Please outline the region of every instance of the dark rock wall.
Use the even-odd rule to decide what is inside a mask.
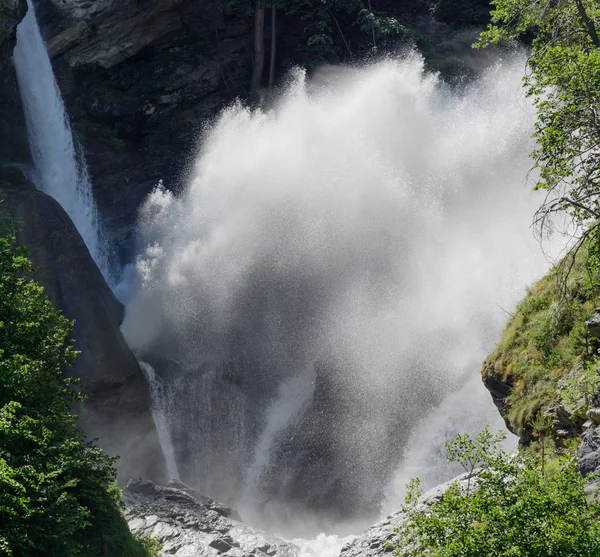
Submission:
[[[250,73],[249,32],[246,21],[226,21],[222,10],[216,2],[183,0],[148,0],[144,2],[95,2],[90,9],[75,9],[81,2],[62,3],[42,0],[38,11],[49,46],[58,79],[72,119],[72,125],[85,150],[97,202],[111,237],[115,239],[123,259],[130,257],[133,250],[133,228],[139,203],[162,177],[171,186],[178,184],[194,150],[204,122],[215,115],[220,108],[233,99],[247,94],[247,77]]]
[[[27,5],[25,0],[1,0],[0,5],[0,165],[10,162],[17,163],[26,163],[30,157],[24,116],[21,106],[15,72],[11,63],[12,51],[16,38],[15,34],[17,25],[27,11]]]
[[[80,388],[89,397],[79,410],[81,425],[89,439],[100,437],[100,444],[110,455],[120,455],[119,472],[122,480],[141,476],[163,480],[163,465],[159,443],[150,411],[148,387],[137,362],[124,340],[119,327],[122,309],[110,291],[73,224],[58,203],[26,181],[18,169],[0,169],[0,190],[3,196],[3,225],[15,234],[19,243],[26,245],[35,264],[35,279],[44,287],[47,294],[68,317],[75,320],[76,347],[81,353],[76,363],[70,372],[81,379]]]

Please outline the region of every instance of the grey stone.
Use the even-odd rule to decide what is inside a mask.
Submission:
[[[592,429],[589,429],[583,433],[581,442],[577,450],[578,464],[580,471],[583,476],[600,471],[600,428],[596,428]]]
[[[600,425],[600,408],[589,408],[586,413],[586,415],[589,419],[595,425]]]
[[[557,437],[572,437],[580,432],[585,421],[585,416],[577,413],[578,412],[570,413],[564,406],[557,402],[553,402],[543,414],[552,418],[552,426]],[[580,404],[581,412],[584,407]]]
[[[237,513],[231,509],[207,497],[201,495],[179,482],[173,482],[166,488],[149,481],[139,480],[131,483],[124,493],[124,501],[126,505],[125,517],[132,531],[156,537],[163,546],[161,556],[174,555],[181,557],[202,557],[225,555],[232,557],[254,556],[295,557],[300,553],[298,547],[275,536],[248,526],[233,518]],[[228,512],[228,516],[224,516],[223,512]]]
[[[585,324],[590,333],[597,338],[600,338],[600,308],[595,308],[593,313],[591,317],[585,322]]]

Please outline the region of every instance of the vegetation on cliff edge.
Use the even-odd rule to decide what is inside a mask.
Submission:
[[[512,430],[526,441],[532,437],[536,417],[547,411],[552,403],[559,403],[576,418],[582,418],[600,388],[600,376],[597,371],[600,361],[597,354],[598,340],[590,334],[584,323],[600,303],[600,274],[590,254],[590,243],[586,242],[577,253],[564,259],[543,278],[527,290],[527,295],[517,306],[504,331],[499,343],[483,364],[482,373],[485,382],[495,379],[511,387],[505,402],[504,414]]]
[[[526,442],[531,440],[536,416],[548,413],[553,402],[560,403],[562,416],[554,415],[557,425],[554,432],[558,437],[575,434],[585,420],[586,409],[600,393],[598,341],[590,336],[584,322],[598,305],[600,281],[600,127],[597,114],[600,106],[600,47],[597,24],[600,19],[600,5],[594,0],[575,0],[568,2],[554,2],[550,0],[492,0],[491,24],[479,39],[478,46],[525,38],[532,44],[524,86],[537,111],[534,135],[538,145],[533,153],[535,182],[534,189],[546,191],[546,196],[533,221],[541,236],[560,224],[574,241],[569,255],[545,277],[530,289],[506,327],[500,343],[483,365],[483,377],[490,387],[504,383],[510,392],[502,400],[504,414],[513,430]]]

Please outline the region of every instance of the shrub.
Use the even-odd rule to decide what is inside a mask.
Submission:
[[[509,456],[499,448],[498,439],[493,437],[486,428],[474,442],[467,436],[460,436],[448,445],[451,460],[461,462],[477,462],[479,468],[474,477],[474,488],[466,489],[458,483],[452,484],[442,499],[424,512],[417,504],[419,494],[418,483],[414,481],[408,495],[405,509],[409,519],[396,550],[397,557],[412,557],[427,555],[434,557],[594,557],[600,554],[600,506],[587,501],[583,480],[573,460],[565,457],[554,459],[554,466],[543,466],[543,461],[532,453],[523,452],[517,456]]]

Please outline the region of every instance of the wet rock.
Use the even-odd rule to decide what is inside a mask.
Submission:
[[[109,454],[122,456],[118,465],[121,479],[125,480],[135,475],[143,474],[160,480],[163,476],[162,454],[149,406],[148,386],[136,360],[123,338],[119,326],[122,315],[122,307],[112,294],[75,227],[59,204],[29,183],[17,169],[0,167],[0,189],[4,195],[0,214],[3,233],[14,233],[19,243],[27,246],[35,267],[34,277],[44,288],[46,293],[68,318],[75,320],[75,346],[81,353],[70,372],[81,379],[80,387],[88,398],[79,411],[81,425],[89,439],[100,437],[100,444]]]
[[[586,413],[586,415],[589,419],[594,425],[600,425],[600,408],[589,408]]]
[[[188,0],[64,0],[40,0],[37,11],[43,34],[47,41],[54,68],[77,138],[84,147],[97,203],[107,230],[124,261],[131,260],[135,247],[134,224],[140,203],[161,178],[168,187],[176,187],[195,147],[204,121],[214,116],[217,110],[234,99],[245,95],[245,84],[250,73],[251,59],[250,53],[251,27],[241,18],[227,21],[221,3],[210,0],[199,2]]]
[[[27,7],[26,0],[4,0],[0,5],[0,46],[4,45],[5,41],[7,42],[13,38],[17,26],[27,12]]]
[[[279,538],[241,523],[237,518],[236,512],[209,498],[201,495],[179,482],[173,482],[166,488],[148,481],[138,480],[130,485],[124,492],[124,499],[126,506],[125,516],[133,532],[152,536],[159,539],[163,546],[161,556],[171,555],[197,557],[224,555],[231,557],[255,556],[294,557],[299,553],[298,547]]]
[[[585,324],[589,332],[596,338],[600,338],[600,308],[595,308],[593,313],[591,317],[585,322]]]
[[[427,378],[434,376],[425,371],[427,363],[416,360],[407,366],[424,370],[417,378],[405,374],[400,385],[390,381],[369,387],[369,396],[365,398],[363,389],[357,388],[361,380],[360,366],[332,350],[327,354],[323,354],[315,366],[316,375],[312,396],[303,411],[280,436],[273,445],[269,465],[261,478],[262,494],[267,505],[272,501],[286,501],[293,508],[309,507],[311,514],[321,516],[324,520],[349,521],[379,517],[381,503],[385,495],[383,486],[387,486],[402,455],[412,425],[422,418],[429,408],[439,402],[437,387]],[[431,398],[416,405],[412,404],[409,394],[418,388],[426,389]],[[368,458],[353,458],[356,454],[369,455]]]

